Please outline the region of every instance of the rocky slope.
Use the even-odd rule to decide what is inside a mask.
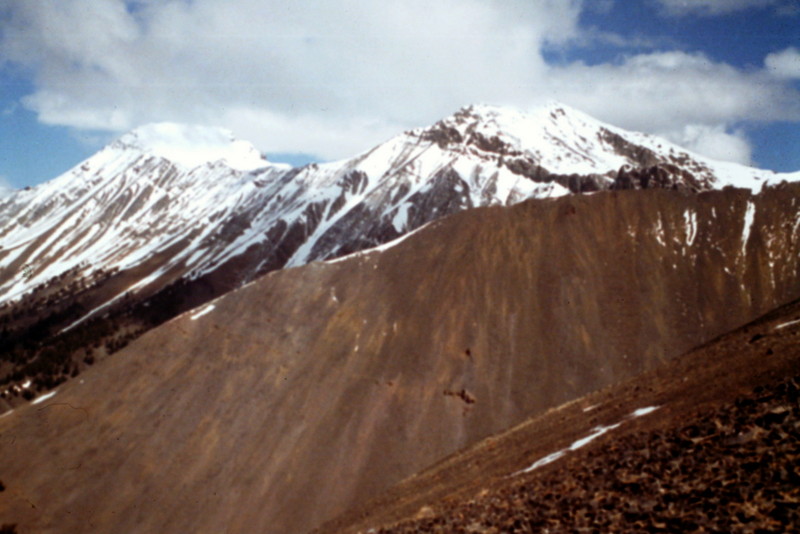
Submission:
[[[800,294],[799,185],[786,184],[755,194],[736,188],[690,195],[661,190],[612,192],[465,211],[433,222],[400,242],[338,260],[277,271],[162,325],[36,404],[20,408],[0,418],[0,472],[9,490],[0,495],[0,516],[18,524],[21,531],[55,532],[64,530],[198,532],[304,532],[459,449],[512,426],[534,414],[641,373]]]
[[[800,303],[796,302],[736,332],[731,333],[631,381],[576,400],[493,437],[447,459],[316,531],[321,533],[348,533],[473,532],[477,533],[594,532],[794,532],[800,525],[800,469],[800,375]]]

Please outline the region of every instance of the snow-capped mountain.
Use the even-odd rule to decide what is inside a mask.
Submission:
[[[150,264],[137,284],[123,289],[136,290],[167,274],[201,276],[248,252],[240,277],[244,282],[268,270],[333,257],[386,242],[433,219],[470,207],[512,204],[525,199],[559,196],[572,192],[612,188],[656,185],[702,190],[730,185],[753,188],[783,176],[699,157],[662,140],[605,125],[581,113],[555,103],[526,114],[487,106],[470,106],[428,128],[408,131],[353,159],[295,169],[266,162],[253,146],[217,129],[164,124],[146,126],[129,133],[67,173],[50,182],[0,201],[0,269],[0,300],[14,299],[49,279],[77,266],[125,270]],[[152,258],[163,257],[156,266]]]
[[[775,181],[800,179],[800,173],[784,175],[706,159],[657,138],[616,128],[562,105],[551,104],[527,113],[489,106],[468,106],[431,126],[407,131],[364,153],[347,160],[295,168],[266,161],[252,145],[221,129],[165,123],[145,126],[127,134],[65,174],[45,184],[0,199],[0,310],[19,308],[15,325],[24,331],[39,323],[18,317],[48,315],[48,326],[31,339],[60,333],[119,308],[163,295],[149,310],[160,309],[158,318],[135,323],[144,329],[273,270],[333,258],[385,244],[436,219],[473,207],[510,205],[525,200],[609,189],[664,188],[700,191],[732,185],[754,189]],[[151,314],[140,308],[138,318]],[[31,341],[31,351],[42,347]]]
[[[14,193],[14,189],[1,183],[0,184],[0,200],[1,198],[9,196]]]

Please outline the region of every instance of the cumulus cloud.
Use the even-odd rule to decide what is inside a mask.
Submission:
[[[665,136],[688,149],[715,159],[726,161],[731,161],[745,165],[751,165],[751,148],[742,131],[727,132],[723,126],[711,126],[695,124],[688,124],[678,131],[664,132]]]
[[[748,119],[764,120],[787,119],[800,119],[800,103],[797,91],[761,72],[744,72],[724,63],[715,62],[703,55],[680,52],[656,52],[631,56],[620,63],[588,66],[579,62],[552,69],[547,83],[551,92],[559,98],[602,118],[612,119],[626,127],[644,131],[666,130],[680,124],[695,123],[716,123]]]
[[[171,121],[223,126],[268,152],[305,152],[328,160],[350,156],[410,127],[428,124],[469,103],[482,102],[527,108],[545,100],[559,99],[615,125],[680,138],[697,148],[742,161],[750,158],[742,136],[729,130],[738,120],[800,119],[800,97],[785,79],[765,71],[743,71],[694,53],[664,52],[634,55],[613,64],[547,64],[541,52],[587,38],[578,21],[587,5],[579,0],[458,0],[386,2],[363,0],[281,2],[257,0],[105,0],[7,0],[0,9],[0,60],[27,67],[34,74],[36,90],[22,102],[45,123],[121,133],[146,122]],[[696,126],[695,137],[687,137],[686,125]]]
[[[768,71],[775,76],[782,78],[800,78],[800,51],[792,46],[782,51],[770,54],[765,59],[765,66]]]
[[[773,6],[777,6],[781,10],[786,2],[782,0],[657,0],[661,5],[665,12],[672,15],[704,15],[711,16],[720,15],[753,8],[760,8]]]
[[[476,101],[518,101],[547,67],[538,51],[544,42],[557,43],[574,35],[580,8],[578,1],[549,0],[527,1],[442,0],[433,4],[422,0],[386,3],[367,0],[283,2],[252,0],[213,0],[138,2],[129,7],[120,0],[95,1],[87,0],[12,0],[6,7],[7,18],[0,47],[2,58],[34,68],[38,90],[23,101],[44,123],[123,131],[143,122],[164,120],[215,123],[222,118],[244,118],[251,126],[253,116],[301,117],[280,121],[286,137],[299,137],[302,129],[352,119],[355,123],[420,121],[452,111],[453,106]],[[329,157],[333,151],[322,145],[305,148]],[[236,131],[236,124],[225,124]]]
[[[560,99],[599,118],[625,128],[657,134],[710,157],[746,163],[750,162],[751,150],[742,132],[730,133],[730,126],[742,120],[800,120],[800,98],[796,91],[764,72],[744,72],[723,63],[715,62],[703,55],[680,52],[658,52],[631,56],[619,64],[588,66],[578,63],[552,69],[549,79],[550,91]]]

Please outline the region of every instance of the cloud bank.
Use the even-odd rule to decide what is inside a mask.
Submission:
[[[765,69],[746,72],[697,54],[661,52],[629,56],[613,64],[588,65],[578,62],[554,66],[543,59],[543,48],[565,47],[582,36],[579,17],[585,6],[580,0],[460,0],[381,2],[363,0],[276,2],[257,0],[103,0],[9,0],[0,9],[0,60],[28,69],[34,77],[36,90],[22,101],[44,123],[121,133],[147,122],[169,121],[224,126],[268,152],[306,152],[327,159],[348,157],[410,127],[428,124],[467,104],[477,102],[528,108],[550,98],[563,101],[618,126],[664,135],[708,155],[748,163],[750,146],[733,125],[742,120],[800,120],[800,96],[786,80],[796,75],[795,49],[765,58]],[[679,12],[684,2],[660,0],[664,7]],[[764,2],[738,0],[724,5],[768,4]],[[691,2],[710,11],[717,2]]]

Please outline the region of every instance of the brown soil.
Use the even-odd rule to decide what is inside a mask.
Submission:
[[[754,195],[739,189],[687,196],[662,190],[609,193],[469,211],[436,222],[387,251],[276,272],[213,302],[215,309],[200,317],[189,311],[142,336],[126,348],[57,389],[56,397],[0,417],[0,476],[7,489],[0,494],[0,519],[18,524],[20,532],[305,532],[378,494],[442,458],[558,405],[637,376],[800,295],[800,235],[794,230],[800,186],[785,186]],[[602,399],[602,406],[583,414],[578,402],[554,412],[498,456],[483,456],[444,475],[443,481],[505,476],[587,435],[596,424],[615,424],[632,411],[652,403],[660,405],[659,418],[682,412],[679,391],[666,386],[687,377],[712,377],[723,385],[737,358],[696,364],[689,358],[666,383],[654,382],[655,399],[631,388]],[[430,495],[437,485],[426,485],[401,519],[453,491]],[[715,389],[684,391],[686,406],[693,407]],[[756,211],[752,230],[743,243],[743,228],[750,205]],[[656,418],[652,415],[624,423],[632,429]],[[768,331],[752,345],[766,350]]]
[[[697,349],[667,365],[630,382],[580,399],[467,449],[319,529],[318,534],[354,532],[399,533],[424,532],[591,532],[791,532],[800,527],[800,303],[793,303],[744,328]],[[530,472],[521,472],[538,460],[592,433],[593,426],[623,423],[588,444]],[[633,409],[658,405],[658,410],[634,419],[629,417]]]

